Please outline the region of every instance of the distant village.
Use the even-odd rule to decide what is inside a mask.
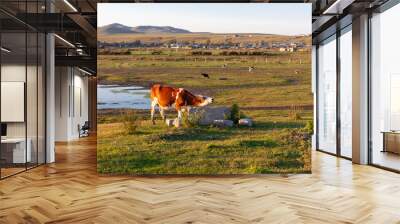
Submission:
[[[99,41],[97,46],[101,49],[108,48],[159,48],[182,49],[250,49],[270,49],[283,52],[286,51],[291,52],[298,51],[302,51],[311,47],[302,42],[268,42],[264,41],[254,42],[248,42],[234,43],[229,41],[222,43],[213,43],[209,42],[203,43],[199,43],[187,41],[179,41],[173,40],[163,43],[155,41],[153,42],[143,42],[138,40],[131,42],[127,42],[111,43]]]

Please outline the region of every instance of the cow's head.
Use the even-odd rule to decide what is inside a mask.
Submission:
[[[215,100],[212,98],[207,96],[199,95],[195,95],[186,90],[182,88],[179,88],[176,98],[176,100],[178,103],[179,105],[179,101],[182,101],[184,105],[189,106],[202,107],[210,104]]]
[[[212,103],[215,100],[211,97],[199,95],[196,95],[197,100],[201,103],[198,104],[198,106],[202,107]]]

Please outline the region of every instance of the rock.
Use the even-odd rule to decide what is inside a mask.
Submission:
[[[213,125],[214,125],[218,127],[232,127],[233,125],[233,121],[229,120],[215,120],[213,121]]]
[[[181,121],[177,118],[173,120],[173,125],[177,128],[179,128],[181,125]]]
[[[246,126],[250,127],[253,126],[253,122],[252,119],[248,118],[243,118],[245,119],[240,119],[238,122],[239,126]]]
[[[168,127],[170,127],[174,125],[174,119],[166,119],[165,121]]]
[[[199,116],[199,122],[198,120],[199,125],[212,125],[215,119],[216,120],[222,120],[226,119],[226,116],[230,114],[230,108],[228,107],[203,107],[201,108],[192,108],[190,111],[191,116]]]
[[[178,118],[174,118],[176,119],[166,119],[166,121],[165,121],[168,127],[172,127],[173,126],[177,127],[177,128],[181,126],[181,120],[180,122]]]

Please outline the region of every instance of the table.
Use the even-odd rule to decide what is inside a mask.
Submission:
[[[380,133],[384,134],[383,135],[383,148],[382,152],[389,152],[393,153],[400,154],[400,131],[384,131]]]
[[[1,139],[2,150],[1,155],[2,153],[2,159],[6,159],[6,163],[11,163],[18,164],[22,163],[31,162],[31,148],[32,142],[30,138],[27,139],[23,138],[4,138],[6,139]],[[26,142],[28,143],[25,152],[25,148]]]

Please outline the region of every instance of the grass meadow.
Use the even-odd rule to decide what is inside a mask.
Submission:
[[[193,55],[192,50],[150,49],[141,50],[110,50],[104,55],[100,49],[98,57],[98,84],[135,85],[148,87],[156,83],[185,88],[194,93],[212,96],[216,101],[210,106],[226,106],[239,105],[241,112],[254,120],[254,127],[241,127],[221,128],[188,124],[181,128],[167,127],[156,112],[156,125],[151,124],[149,110],[107,109],[98,111],[98,172],[102,174],[252,174],[279,173],[309,173],[311,169],[310,146],[310,134],[312,130],[311,56],[309,51],[299,52],[273,52],[260,56],[230,56],[222,55],[219,50],[210,51],[212,55]],[[167,113],[168,118],[177,117],[175,110]],[[211,78],[207,79],[199,74],[207,72]],[[247,71],[249,66],[256,67],[252,72]]]

